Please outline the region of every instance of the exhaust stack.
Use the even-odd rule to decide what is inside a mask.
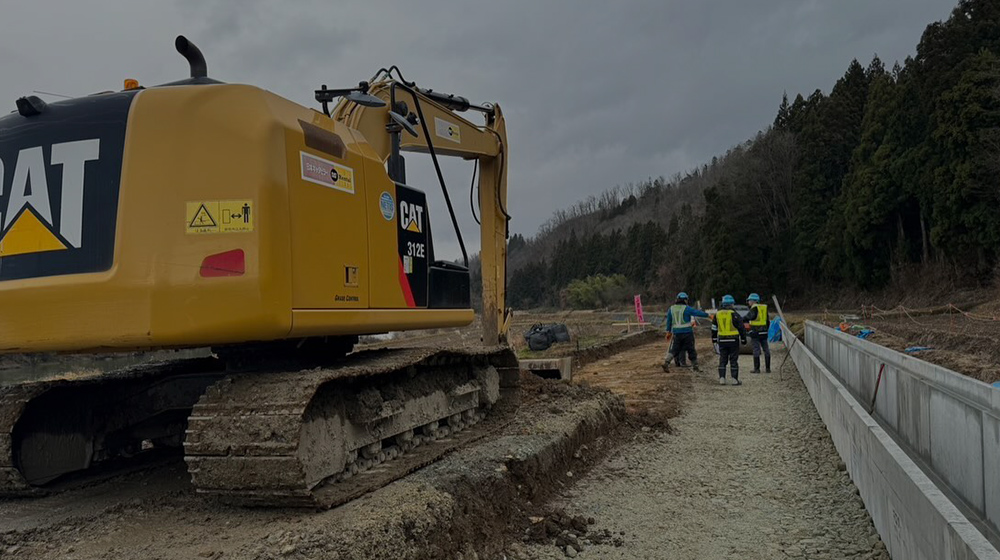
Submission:
[[[190,74],[192,79],[207,78],[207,64],[203,55],[199,48],[182,35],[178,35],[175,41],[175,47],[178,52],[188,60],[190,67]]]

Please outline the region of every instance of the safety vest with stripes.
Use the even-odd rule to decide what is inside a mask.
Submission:
[[[736,313],[732,310],[728,310],[724,309],[717,312],[716,316],[717,332],[719,337],[735,337],[739,335],[739,332],[735,326],[733,320]]]
[[[671,306],[670,310],[672,317],[672,329],[688,328],[692,327],[692,322],[689,320],[685,322],[684,315],[688,305],[676,304]]]
[[[767,325],[768,321],[768,313],[766,304],[756,304],[755,308],[757,312],[756,317],[750,322],[751,326],[757,327],[761,327]]]

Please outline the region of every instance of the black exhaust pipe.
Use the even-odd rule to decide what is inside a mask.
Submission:
[[[199,48],[182,35],[178,35],[175,41],[175,49],[189,61],[191,78],[195,79],[200,78],[205,78],[208,76],[207,69],[207,64],[203,55]]]

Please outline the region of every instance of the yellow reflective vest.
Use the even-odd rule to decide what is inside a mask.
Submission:
[[[693,323],[689,320],[685,322],[684,315],[688,306],[685,304],[676,304],[670,307],[670,312],[672,315],[672,329],[691,328]]]
[[[768,325],[768,312],[766,304],[757,304],[754,306],[757,312],[756,316],[750,323],[752,327],[762,327]]]
[[[724,309],[717,312],[716,317],[716,321],[718,329],[717,332],[719,337],[726,337],[730,338],[739,336],[739,332],[734,324],[734,318],[737,320],[741,320],[736,314],[734,310]]]

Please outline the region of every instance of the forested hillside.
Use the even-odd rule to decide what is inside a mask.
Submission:
[[[994,281],[1000,254],[1000,3],[995,0],[962,0],[947,21],[928,25],[914,55],[888,69],[876,56],[867,66],[853,60],[828,94],[819,91],[782,100],[772,126],[708,164],[669,181],[661,178],[616,188],[555,215],[534,238],[512,237],[510,244],[509,302],[512,306],[567,305],[570,284],[597,275],[623,275],[631,290],[659,300],[681,288],[705,298],[725,292],[801,293],[827,287],[874,291],[907,274],[944,273],[976,284]]]

